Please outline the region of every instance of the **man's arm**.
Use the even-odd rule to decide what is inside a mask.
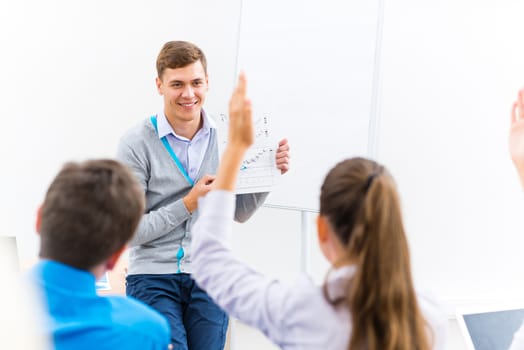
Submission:
[[[236,221],[242,223],[247,221],[265,201],[269,193],[270,192],[263,192],[259,193],[254,193],[240,194],[236,195],[236,205],[234,219]]]
[[[236,200],[235,221],[242,223],[248,220],[265,201],[269,193],[270,192],[263,192],[259,193],[253,193],[237,195]],[[281,174],[285,174],[289,170],[290,148],[287,139],[282,139],[279,143],[276,153],[275,158],[277,168],[281,171]]]
[[[185,206],[183,198],[181,198],[158,209],[144,214],[141,220],[133,238],[129,244],[133,246],[144,244],[152,241],[170,232],[176,227],[183,224],[191,215],[190,211]],[[146,193],[151,172],[150,169],[150,164],[147,157],[139,155],[136,150],[123,140],[121,140],[118,146],[117,159],[127,165],[134,173],[145,193]]]

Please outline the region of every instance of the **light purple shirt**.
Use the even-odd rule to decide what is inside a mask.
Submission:
[[[202,110],[203,125],[197,132],[194,137],[190,140],[182,136],[176,134],[167,120],[164,112],[158,113],[157,116],[157,120],[158,134],[159,138],[166,136],[168,142],[184,168],[188,176],[194,181],[196,178],[209,143],[210,135],[210,129],[215,127],[214,121]]]
[[[214,190],[199,199],[200,216],[193,227],[191,244],[193,251],[193,278],[223,310],[243,322],[260,330],[278,346],[286,350],[316,350],[320,349],[339,350],[347,350],[352,328],[350,313],[344,305],[334,306],[327,301],[323,294],[321,286],[316,286],[308,276],[302,275],[293,286],[255,271],[233,255],[230,244],[235,206],[235,194],[226,191]],[[433,342],[432,350],[446,350],[447,318],[432,298],[418,293],[419,306],[428,324]],[[325,282],[330,299],[336,299],[345,296],[346,285],[355,273],[355,266],[344,266],[330,272]]]

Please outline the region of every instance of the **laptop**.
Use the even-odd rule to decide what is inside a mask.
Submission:
[[[468,350],[508,350],[512,342],[514,333],[520,328],[524,320],[524,302],[519,305],[494,305],[473,307],[457,309],[456,313],[456,317],[459,328],[465,340],[466,344]]]
[[[11,267],[15,271],[20,271],[19,257],[18,252],[17,242],[15,236],[4,236],[0,235],[0,265],[5,266]]]

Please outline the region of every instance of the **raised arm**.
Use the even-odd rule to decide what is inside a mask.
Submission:
[[[236,180],[245,151],[253,142],[253,128],[251,116],[251,104],[246,95],[246,84],[245,77],[241,75],[236,89],[230,101],[230,110],[229,141],[221,161],[216,178],[213,184],[213,190],[200,200],[200,215],[193,227],[193,235],[191,244],[193,253],[193,271],[192,276],[201,288],[205,290],[217,304],[229,314],[252,326],[256,326],[278,344],[286,329],[282,326],[285,319],[286,311],[285,307],[289,291],[282,283],[257,272],[235,257],[229,245],[235,207],[234,189]]]
[[[512,160],[518,172],[523,189],[524,187],[524,89],[520,89],[518,93],[517,99],[513,104],[511,114],[509,141],[509,149]]]
[[[251,101],[247,98],[246,91],[246,78],[241,72],[238,84],[230,100],[229,107],[229,140],[219,166],[216,178],[213,184],[213,189],[230,191],[234,190],[238,173],[241,163],[246,151],[253,143],[254,137],[253,133],[252,112]]]

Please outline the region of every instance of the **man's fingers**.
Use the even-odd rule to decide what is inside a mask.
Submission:
[[[289,158],[290,157],[289,152],[290,151],[286,151],[278,150],[276,154],[277,161],[279,159],[285,158]]]

